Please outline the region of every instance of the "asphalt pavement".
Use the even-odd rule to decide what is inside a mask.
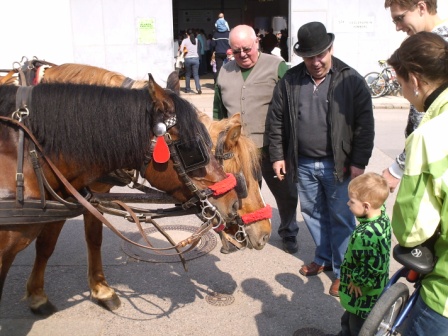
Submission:
[[[46,271],[46,293],[59,311],[50,317],[39,317],[32,314],[23,298],[27,278],[31,270],[34,257],[34,243],[19,254],[9,272],[0,304],[0,336],[63,336],[182,335],[271,336],[314,335],[332,335],[339,332],[340,318],[343,312],[338,299],[327,294],[333,278],[331,271],[312,277],[303,277],[298,271],[302,264],[312,261],[315,245],[299,213],[298,218],[300,229],[298,237],[299,251],[291,255],[282,251],[280,238],[277,233],[279,218],[277,208],[271,193],[264,184],[262,191],[265,201],[273,207],[273,230],[269,243],[262,251],[244,250],[226,255],[220,253],[220,243],[216,234],[210,233],[205,240],[202,254],[187,262],[188,272],[184,270],[180,261],[162,261],[141,251],[132,250],[108,229],[104,228],[103,263],[108,282],[116,291],[122,303],[120,309],[110,312],[90,300],[87,281],[86,254],[82,218],[78,217],[67,222]],[[376,127],[376,139],[372,158],[367,170],[381,173],[401,150],[404,143],[403,133],[409,105],[402,97],[387,97],[373,99]],[[201,110],[211,114],[213,95],[213,81],[209,80],[202,83],[202,94],[181,94]],[[200,224],[195,216],[161,219],[160,224],[169,226],[173,237],[188,235],[187,228],[195,228]],[[138,232],[134,225],[120,218],[110,217],[122,232],[131,236]],[[396,194],[392,194],[387,201],[387,210],[390,215]],[[400,266],[392,260],[391,274]],[[113,188],[119,193],[127,188]]]

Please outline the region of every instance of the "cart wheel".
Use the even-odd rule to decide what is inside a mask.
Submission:
[[[408,299],[409,295],[409,288],[403,283],[394,283],[387,291],[382,294],[365,321],[361,330],[360,331],[359,336],[370,336],[391,335],[390,331],[398,315],[402,310]]]

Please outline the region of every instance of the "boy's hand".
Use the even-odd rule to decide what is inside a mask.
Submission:
[[[356,286],[351,280],[348,286],[349,292],[351,296],[354,293],[356,297],[357,298],[361,296],[362,296],[362,292],[360,287]]]

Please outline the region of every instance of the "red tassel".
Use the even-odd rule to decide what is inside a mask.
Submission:
[[[153,154],[154,161],[158,163],[165,163],[169,160],[170,156],[170,154],[168,146],[164,138],[164,136],[158,136],[156,142],[156,143]]]

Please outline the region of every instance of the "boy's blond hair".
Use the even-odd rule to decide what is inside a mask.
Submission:
[[[385,178],[378,174],[373,172],[369,172],[358,176],[349,182],[348,188],[349,196],[357,199],[362,202],[369,202],[373,208],[378,209],[384,204],[386,200],[389,195],[389,187],[388,183]]]

